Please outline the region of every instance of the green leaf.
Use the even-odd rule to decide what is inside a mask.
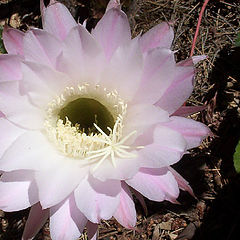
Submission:
[[[235,152],[233,158],[234,162],[234,166],[236,170],[237,173],[240,173],[240,141],[239,141],[236,147]]]
[[[237,36],[237,38],[235,44],[236,47],[240,47],[240,31]]]
[[[4,47],[4,45],[2,39],[2,34],[3,28],[4,27],[0,26],[0,53],[3,53],[1,54],[6,53],[6,51]]]

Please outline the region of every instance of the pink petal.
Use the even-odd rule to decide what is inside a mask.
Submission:
[[[174,177],[170,171],[166,168],[156,169],[151,169],[143,168],[131,179],[126,181],[128,185],[129,185],[135,189],[143,195],[149,199],[155,201],[161,201],[168,200],[172,202],[176,202],[176,198],[177,198],[179,194],[179,190],[178,185]]]
[[[86,226],[88,235],[88,239],[91,240],[97,240],[98,236],[98,224],[90,222],[89,220]]]
[[[19,170],[23,169],[34,170],[41,170],[50,168],[52,165],[55,166],[54,163],[59,162],[58,157],[58,153],[55,152],[50,143],[49,145],[48,139],[41,133],[37,131],[27,131],[18,136],[14,138],[13,136],[17,135],[20,130],[15,127],[5,123],[5,126],[8,126],[15,130],[16,128],[16,133],[9,136],[9,139],[13,139],[6,150],[2,156],[0,163],[0,169],[7,171]],[[6,138],[8,139],[9,132],[6,131]],[[48,160],[51,159],[51,161]]]
[[[77,206],[82,213],[93,223],[98,223],[102,219],[106,220],[111,218],[116,210],[119,203],[119,194],[121,189],[120,186],[120,181],[110,180],[103,182],[93,178],[94,177],[89,176],[89,178],[84,179],[79,185],[74,192],[74,194]]]
[[[138,156],[136,152],[132,152],[132,153],[136,153],[136,158],[121,158],[115,157],[116,164],[115,168],[113,165],[110,159],[106,159],[96,170],[94,164],[90,170],[93,176],[101,181],[105,181],[109,179],[113,179],[122,180],[128,179],[135,175],[138,170],[140,166],[140,164]],[[125,167],[128,166],[127,168]]]
[[[1,176],[0,187],[0,209],[1,209],[8,212],[17,211],[28,208],[29,207],[37,202],[38,202],[38,194],[36,185],[34,181],[34,176],[32,172],[23,170],[21,171],[16,171],[5,173]]]
[[[82,84],[86,82],[86,79],[95,83],[98,81],[97,76],[101,74],[98,73],[99,65],[102,66],[102,58],[98,60],[101,54],[103,57],[103,55],[99,45],[98,45],[96,41],[86,29],[81,25],[79,25],[73,28],[72,28],[65,40],[63,46],[63,51],[62,55],[58,59],[58,63],[57,67],[58,71],[64,72],[68,75],[74,80],[75,84]],[[94,71],[91,70],[94,65]]]
[[[117,8],[117,9],[121,10],[120,0],[110,0],[107,6],[106,11],[106,12],[111,9],[113,8]]]
[[[122,188],[120,194],[120,203],[116,211],[113,216],[121,225],[127,228],[133,229],[135,227],[136,223],[136,214],[135,205],[133,201],[132,195],[126,183],[122,182],[121,184]]]
[[[25,90],[33,103],[40,108],[45,109],[48,104],[57,96],[63,93],[64,89],[68,86],[72,86],[72,82],[67,75],[56,71],[48,66],[31,62],[25,62],[22,65],[23,78],[23,82]]]
[[[73,195],[71,195],[68,199],[64,201],[64,202],[50,208],[50,232],[52,240],[60,240],[58,239],[65,240],[78,239],[82,233],[87,221],[86,217],[80,212],[75,203],[75,201]]]
[[[183,136],[179,133],[167,127],[161,126],[160,125],[154,129],[154,140],[152,144],[146,146],[141,150],[139,151],[139,155],[141,158],[141,167],[160,168],[165,167],[173,164],[179,161],[184,153],[186,149],[186,142]]]
[[[170,85],[174,79],[176,72],[175,62],[174,57],[174,53],[168,49],[158,48],[148,52],[145,58],[143,73],[140,87],[137,92],[134,101],[136,102],[153,104],[157,102],[167,89]]]
[[[48,208],[54,206],[62,201],[71,194],[78,185],[87,174],[87,169],[82,169],[77,165],[76,160],[72,159],[68,159],[62,160],[59,154],[59,161],[58,166],[53,167],[48,170],[44,171],[40,171],[36,172],[36,176],[35,176],[39,191],[39,196],[40,202],[43,208]],[[55,186],[62,186],[59,188]],[[51,159],[48,160],[51,161]]]
[[[23,41],[24,33],[16,29],[5,26],[3,32],[3,36],[2,36],[4,44],[5,47],[9,55],[10,54],[16,54],[23,55]]]
[[[117,89],[117,91],[121,97],[127,101],[131,100],[135,94],[139,86],[141,78],[143,65],[143,60],[141,51],[138,43],[138,39],[133,39],[132,41],[125,45],[119,47],[113,54],[110,62],[105,65],[105,68],[101,77],[100,85],[106,86],[108,90],[113,90],[113,91]]]
[[[201,61],[206,59],[207,57],[204,55],[200,55],[198,56],[194,56],[186,59],[176,64],[179,66],[183,66],[181,67],[187,66],[191,66],[195,65]]]
[[[148,215],[148,211],[146,203],[144,198],[142,194],[141,194],[137,191],[135,189],[131,188],[131,190],[137,199],[140,203],[144,211],[145,215]]]
[[[192,67],[177,67],[176,70],[176,74],[172,83],[165,91],[161,98],[160,99],[156,104],[171,114],[175,112],[188,98],[191,94],[194,86],[193,79],[194,81],[194,68]]]
[[[102,47],[105,53],[107,59],[110,59],[115,50],[120,46],[130,41],[131,37],[131,33],[130,28],[127,17],[124,12],[120,11],[119,9],[113,8],[109,10],[108,10],[97,24],[95,28],[92,32],[93,35],[98,42]]]
[[[33,239],[45,223],[46,222],[49,215],[49,210],[47,209],[43,210],[40,204],[41,203],[35,203],[37,204],[33,205],[31,209],[25,226],[22,238],[22,240],[28,240]]]
[[[186,117],[192,114],[203,111],[205,109],[206,109],[207,106],[181,106],[180,108],[175,111],[172,115],[173,116],[179,116]]]
[[[78,24],[76,22],[69,11],[63,4],[57,2],[52,4],[47,7],[43,16],[43,29],[52,34],[56,37],[62,40],[64,40],[67,35],[72,28]]]
[[[6,119],[2,117],[0,119],[0,131],[1,135],[0,140],[0,159],[4,153],[18,137],[22,134],[23,134],[24,130],[16,126],[11,123]],[[0,167],[3,161],[1,158],[0,163]]]
[[[126,135],[133,131],[137,131],[137,133],[133,136],[133,140],[137,137],[141,135],[145,131],[154,124],[162,122],[168,122],[169,120],[169,114],[165,111],[153,105],[147,104],[136,104],[132,106],[130,105],[127,112],[126,119],[126,123],[124,130],[124,135]]]
[[[20,60],[19,56],[6,54],[2,54],[1,56],[0,54],[0,82],[16,80],[20,80],[22,78],[21,69]]]
[[[206,136],[210,134],[210,132],[209,128],[205,125],[199,122],[195,121],[191,119],[180,117],[174,116],[170,118],[170,122],[164,123],[163,125],[168,127],[180,133],[185,139],[187,143],[187,149],[198,147]]]
[[[28,97],[25,95],[21,95],[19,87],[19,81],[12,81],[10,82],[4,82],[0,83],[0,98],[5,100],[4,101],[0,101],[0,111],[5,115],[8,120],[14,123],[19,126],[23,127],[27,129],[39,129],[43,127],[44,115],[42,111],[32,105],[29,101]]]
[[[195,198],[195,196],[192,189],[187,181],[176,171],[171,167],[168,167],[168,168],[171,172],[175,178],[177,182],[180,189],[186,191]]]
[[[144,34],[143,35],[140,39],[140,43],[143,54],[144,53],[152,49],[159,47],[164,48],[169,48],[170,50],[174,36],[173,28],[166,22],[164,22],[162,23],[157,25]]]
[[[62,49],[62,46],[60,41],[56,38],[47,32],[39,29],[33,29],[27,32],[26,32],[23,40],[24,50],[24,54],[25,58],[27,61],[31,61],[42,64],[45,64],[54,68],[55,68],[56,64],[56,60]]]

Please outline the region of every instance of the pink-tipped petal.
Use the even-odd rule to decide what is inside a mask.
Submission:
[[[44,209],[54,206],[62,201],[71,194],[78,185],[87,174],[87,169],[82,169],[77,166],[76,160],[72,159],[66,159],[62,160],[60,155],[58,158],[59,164],[49,170],[36,172],[35,178],[38,186],[39,192],[39,199],[41,204]],[[51,179],[50,181],[49,176]],[[55,186],[60,186],[58,187]]]
[[[43,210],[40,204],[41,203],[35,203],[37,204],[33,205],[31,209],[25,226],[22,238],[22,240],[32,240],[46,222],[49,215],[49,209],[47,209]]]
[[[171,84],[173,81],[176,73],[176,69],[174,57],[174,52],[168,49],[162,48],[157,48],[149,51],[145,58],[142,78],[140,87],[137,92],[134,101],[136,102],[153,104],[157,102]]]
[[[23,49],[23,41],[24,33],[16,29],[5,26],[3,32],[3,36],[2,36],[4,44],[4,45],[6,49],[9,54],[15,54],[22,55],[24,54]]]
[[[126,181],[128,185],[129,185],[135,189],[143,195],[149,199],[155,201],[161,201],[168,200],[172,202],[175,202],[179,194],[179,190],[177,182],[174,177],[172,173],[166,168],[156,169],[152,169],[142,168],[133,178]]]
[[[178,185],[181,190],[186,191],[195,198],[195,196],[192,189],[187,181],[176,171],[171,167],[168,167],[168,168],[171,172],[175,178],[178,184]]]
[[[111,218],[117,207],[119,203],[119,194],[121,190],[120,181],[110,180],[103,182],[93,178],[94,177],[89,176],[89,178],[84,179],[75,190],[74,194],[77,206],[80,210],[90,221],[94,223],[98,223],[102,219],[106,220]]]
[[[27,129],[41,129],[43,126],[44,116],[43,111],[35,107],[30,103],[28,98],[26,95],[22,95],[20,92],[19,85],[19,81],[11,81],[7,82],[1,82],[0,85],[0,110],[5,116],[8,120],[14,123],[18,126],[20,126]]]
[[[176,70],[174,80],[170,86],[166,89],[164,93],[156,104],[171,114],[181,107],[184,102],[188,99],[192,92],[194,85],[194,69],[191,65],[187,67],[177,67]]]
[[[133,201],[132,195],[126,183],[122,182],[121,184],[122,188],[120,194],[120,202],[118,207],[116,211],[113,216],[121,225],[127,228],[132,229],[135,227],[136,223],[136,214],[135,205]]]
[[[2,116],[0,119],[0,131],[1,135],[0,142],[0,159],[4,153],[19,136],[24,133],[25,130],[22,129],[9,122],[9,121]],[[3,160],[1,158],[0,163],[0,167]],[[0,168],[1,170],[1,166]]]
[[[1,56],[0,54],[0,82],[9,81],[20,80],[22,77],[21,69],[20,60],[19,56],[6,54],[2,54]]]
[[[94,38],[91,35],[82,25],[79,25],[73,28],[72,28],[65,40],[63,46],[63,53],[59,56],[58,61],[57,70],[65,73],[68,75],[74,80],[75,84],[83,84],[87,79],[97,84],[98,80],[96,76],[100,75],[99,68],[101,68],[102,64],[103,54],[101,49]],[[94,71],[91,70],[94,65]],[[99,59],[100,55],[102,56],[100,60]]]
[[[141,48],[143,53],[144,53],[150,50],[158,47],[170,49],[174,36],[173,28],[166,22],[164,22],[157,25],[141,36],[140,41]]]
[[[57,205],[50,208],[50,229],[51,239],[54,240],[69,240],[78,239],[82,233],[87,221],[86,217],[82,214],[76,206],[73,195],[71,195],[68,199],[61,203]]]
[[[104,86],[108,86],[108,90],[113,90],[113,92],[116,88],[121,97],[127,101],[130,101],[134,96],[140,84],[141,76],[142,75],[143,59],[140,48],[138,42],[137,37],[127,44],[119,47],[114,53],[109,63],[105,68],[101,77],[100,84]]]
[[[74,19],[67,8],[62,4],[57,2],[51,4],[47,7],[43,16],[43,29],[52,34],[61,40],[64,40],[67,35],[72,28],[77,25],[76,21]]]
[[[102,47],[105,53],[106,59],[110,59],[115,50],[120,46],[130,41],[131,37],[131,33],[129,24],[126,14],[121,11],[115,8],[113,8],[108,11],[105,14],[102,18],[97,24],[95,28],[92,32],[93,35],[97,41]]]
[[[210,132],[209,128],[205,125],[199,122],[190,119],[176,116],[172,116],[169,122],[162,124],[180,133],[185,139],[187,143],[187,149],[193,148],[199,146],[204,138],[206,138],[206,136],[210,134]]]
[[[141,157],[141,166],[143,167],[156,168],[160,168],[168,166],[173,164],[179,161],[184,153],[186,149],[187,144],[184,138],[181,134],[176,131],[164,126],[159,125],[159,126],[155,128],[154,133],[154,140],[152,144],[145,146],[141,151],[140,149],[139,154]]]
[[[175,111],[172,115],[173,116],[177,116],[186,117],[192,114],[203,111],[204,110],[208,107],[206,106],[181,106],[180,108]]]
[[[197,55],[199,56],[194,56],[186,59],[177,63],[178,66],[183,66],[181,67],[188,66],[193,66],[200,62],[201,61],[205,60],[208,57],[205,55]]]
[[[37,187],[34,181],[34,177],[33,172],[29,171],[22,170],[20,171],[16,171],[3,173],[1,177],[0,186],[0,209],[1,209],[7,212],[17,211],[28,208],[29,207],[37,202],[38,202],[38,196]]]
[[[89,220],[86,226],[89,240],[97,240],[98,236],[98,224],[90,222]]]
[[[107,6],[106,11],[106,12],[111,9],[114,8],[116,8],[120,10],[121,9],[120,0],[110,0]]]
[[[25,60],[47,65],[52,67],[55,68],[56,66],[56,60],[62,49],[62,46],[60,40],[59,40],[47,32],[39,29],[32,29],[25,33],[24,40],[23,38],[24,52]]]

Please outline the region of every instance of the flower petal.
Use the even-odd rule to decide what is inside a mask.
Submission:
[[[113,8],[109,10],[108,10],[97,24],[95,28],[94,30],[93,28],[92,34],[94,37],[102,47],[105,53],[107,59],[110,59],[115,50],[120,46],[130,41],[131,37],[131,33],[129,23],[126,14],[118,9],[114,8]]]
[[[181,117],[174,116],[170,118],[170,122],[164,123],[163,125],[168,127],[180,133],[185,139],[187,143],[187,149],[198,147],[206,136],[210,134],[210,132],[209,128],[205,125],[199,122],[195,121],[194,120]]]
[[[97,240],[98,238],[98,224],[90,222],[89,220],[86,226],[89,240]]]
[[[160,125],[155,128],[154,133],[154,139],[153,143],[146,146],[144,148],[139,151],[139,155],[141,158],[141,167],[160,168],[165,167],[173,164],[179,161],[184,153],[186,149],[186,142],[183,136],[179,133],[178,132],[166,127]]]
[[[57,2],[48,6],[45,11],[43,17],[43,29],[52,34],[61,40],[64,40],[67,35],[72,28],[77,25],[76,21],[74,19],[67,8],[62,4]]]
[[[62,160],[59,154],[59,163],[54,167],[48,170],[44,171],[40,171],[36,172],[35,176],[37,184],[39,191],[39,196],[40,202],[43,208],[48,208],[54,206],[62,201],[71,194],[78,185],[87,174],[87,169],[83,169],[78,167],[76,160],[72,159],[66,159]],[[56,187],[57,186],[61,186],[61,189]]]
[[[164,22],[157,25],[141,36],[140,41],[141,48],[143,53],[144,53],[150,50],[158,47],[165,48],[170,48],[171,47],[174,36],[173,28],[166,22]]]
[[[136,152],[136,158],[119,158],[117,157],[115,158],[116,166],[113,166],[113,163],[109,160],[111,159],[106,159],[96,170],[94,164],[90,170],[92,175],[96,178],[102,181],[106,181],[108,179],[112,179],[123,180],[128,179],[135,175],[138,170],[140,166],[139,158],[138,157]],[[127,168],[125,167],[128,166]]]
[[[31,171],[27,171],[21,170],[23,171],[16,171],[5,173],[1,176],[0,187],[0,209],[1,209],[8,212],[17,211],[28,208],[29,207],[37,202],[38,202],[38,194],[36,185],[34,181],[34,176],[32,172]]]
[[[106,12],[111,9],[113,8],[117,8],[117,9],[121,10],[120,0],[110,0],[107,6],[106,11]]]
[[[0,119],[0,131],[1,135],[0,142],[0,159],[4,153],[18,137],[22,134],[23,134],[24,130],[16,126],[11,123],[6,119],[2,117]],[[0,163],[0,167],[3,160],[1,158]]]
[[[133,131],[137,131],[135,138],[142,134],[146,130],[151,126],[157,123],[164,122],[168,122],[169,120],[169,116],[167,112],[153,105],[147,104],[136,104],[131,106],[129,106],[126,117],[124,131],[124,135],[131,133]]]
[[[2,54],[1,56],[0,54],[0,82],[10,81],[15,80],[19,80],[22,78],[21,69],[20,60],[19,56],[6,54]]]
[[[59,239],[63,240],[78,239],[83,231],[84,228],[87,222],[87,220],[85,216],[80,212],[75,203],[75,201],[73,195],[71,195],[68,199],[64,201],[64,202],[50,208],[50,230],[51,238],[54,240],[59,240]]]
[[[140,48],[138,43],[138,39],[133,39],[132,41],[125,45],[120,46],[114,53],[112,57],[110,62],[106,64],[106,66],[102,74],[100,83],[102,86],[106,86],[108,90],[116,90],[123,99],[127,101],[131,100],[135,94],[139,86],[141,78],[143,65],[143,60]]]
[[[16,54],[23,55],[23,41],[24,33],[16,29],[5,26],[3,32],[2,36],[4,44],[5,47],[9,55],[10,54]]]
[[[7,171],[19,170],[23,169],[34,170],[41,170],[55,166],[54,163],[58,162],[58,153],[53,150],[52,145],[50,145],[46,137],[42,133],[35,131],[28,131],[23,133],[17,137],[15,139],[4,153],[0,161],[0,169]],[[14,126],[11,128],[15,130]],[[18,131],[20,130],[16,129]],[[48,160],[51,159],[51,161]]]
[[[171,172],[175,178],[177,182],[180,189],[186,191],[195,198],[195,196],[192,189],[187,181],[176,171],[171,167],[168,167],[168,168]]]
[[[39,129],[43,127],[44,115],[42,111],[32,105],[29,101],[27,96],[25,95],[21,95],[19,87],[19,81],[12,81],[10,82],[4,82],[0,83],[0,110],[5,116],[8,120],[24,128],[29,129]]]
[[[136,223],[136,213],[135,206],[133,200],[132,195],[126,183],[122,182],[121,184],[122,188],[120,194],[120,203],[116,211],[113,216],[121,225],[127,228],[133,229],[135,227]]]
[[[75,190],[74,194],[77,206],[82,213],[93,223],[98,223],[102,219],[106,220],[111,218],[117,207],[119,203],[119,194],[121,189],[120,186],[120,181],[113,180],[109,180],[102,182],[90,176],[84,179]]]
[[[23,233],[22,240],[26,240],[33,239],[45,223],[46,222],[49,215],[49,209],[47,209],[43,210],[39,202],[34,205],[31,208]]]
[[[63,51],[61,55],[58,59],[58,63],[57,67],[58,71],[64,72],[72,78],[76,84],[86,83],[86,81],[91,81],[96,83],[98,79],[97,78],[100,74],[98,69],[102,66],[103,53],[100,47],[95,40],[91,35],[82,25],[79,25],[73,28],[72,28],[65,40],[63,44]],[[94,65],[94,71],[91,70]],[[99,56],[101,58],[99,61]]]
[[[171,84],[174,79],[176,73],[176,69],[174,57],[174,52],[168,49],[162,48],[158,48],[152,50],[148,52],[145,58],[143,73],[140,87],[138,90],[134,99],[134,102],[143,103],[148,103],[153,104],[157,102]]]
[[[166,88],[164,93],[156,104],[171,114],[173,113],[188,99],[192,92],[194,84],[193,82],[194,78],[194,68],[190,66],[187,67],[177,67],[176,70],[176,74],[174,80],[167,90]]]
[[[181,106],[180,108],[175,111],[172,115],[173,116],[179,116],[186,117],[190,115],[195,113],[200,112],[205,109],[206,109],[207,106]]]
[[[129,185],[135,189],[143,195],[149,199],[155,201],[161,201],[168,200],[172,202],[176,202],[176,198],[177,198],[179,194],[179,190],[178,185],[174,177],[170,171],[166,168],[155,169],[143,168],[136,174],[133,178],[126,181],[128,185]]]
[[[23,78],[23,82],[25,90],[33,103],[37,106],[45,110],[46,106],[55,98],[63,93],[64,89],[68,86],[72,86],[71,81],[68,76],[44,65],[31,62],[25,62],[22,64]]]
[[[56,66],[56,60],[62,49],[61,44],[61,42],[56,38],[47,32],[39,29],[32,29],[25,33],[24,40],[23,38],[24,52],[25,60],[47,65],[52,67],[55,68]]]

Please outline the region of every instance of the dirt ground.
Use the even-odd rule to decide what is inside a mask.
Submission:
[[[235,42],[237,35],[240,31],[240,0],[210,0],[205,11],[202,21],[199,35],[195,50],[195,55],[205,54],[209,58],[197,65],[196,84],[194,92],[187,102],[187,105],[207,105],[206,109],[200,113],[190,116],[207,124],[215,135],[205,140],[201,146],[190,151],[174,168],[189,181],[196,195],[196,199],[182,191],[178,200],[181,204],[175,205],[168,202],[154,202],[146,200],[148,211],[146,212],[136,200],[136,206],[138,214],[137,231],[129,230],[122,227],[113,219],[109,221],[103,221],[100,227],[99,239],[108,240],[130,240],[134,239],[151,240],[183,240],[187,239],[200,240],[240,240],[240,193],[240,177],[236,173],[233,166],[233,153],[240,136],[240,47],[235,47]],[[127,12],[131,25],[133,36],[146,31],[162,21],[169,21],[174,25],[175,39],[172,47],[176,51],[176,60],[182,60],[189,56],[200,10],[204,0],[124,0],[123,9]],[[0,0],[0,26],[7,24],[24,31],[33,26],[41,27],[39,0]],[[75,18],[81,23],[88,18],[87,28],[91,29],[103,14],[108,0],[58,0],[66,4]],[[28,214],[27,210],[15,213],[4,213],[0,211],[1,226],[0,231],[0,240],[19,240]],[[47,223],[35,239],[42,240],[49,240],[49,229]],[[88,239],[84,234],[80,239]]]

